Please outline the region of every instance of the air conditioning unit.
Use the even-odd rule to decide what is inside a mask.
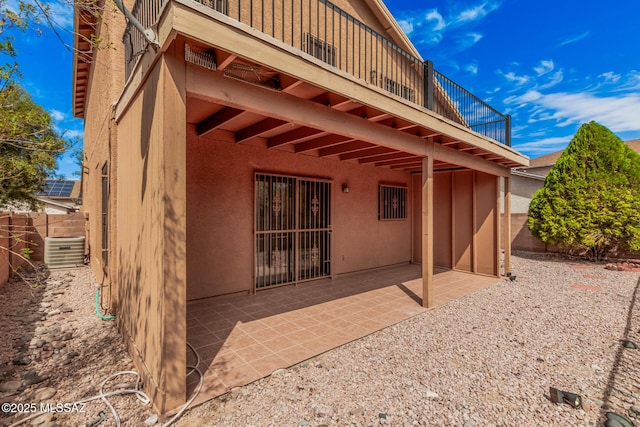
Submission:
[[[44,260],[49,268],[64,268],[75,267],[84,265],[84,253],[85,237],[45,237],[45,253]]]

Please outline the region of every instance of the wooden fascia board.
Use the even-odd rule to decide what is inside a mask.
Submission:
[[[470,154],[457,152],[456,150],[425,140],[355,116],[336,111],[328,107],[304,100],[288,94],[255,87],[233,79],[226,78],[217,73],[212,73],[202,68],[187,64],[187,92],[190,96],[214,102],[221,102],[234,108],[240,108],[259,114],[269,113],[272,118],[289,121],[298,125],[312,127],[372,144],[406,152],[419,156],[425,156],[430,151],[434,153],[434,159],[500,176],[509,176],[510,169],[480,159]]]
[[[380,0],[366,0],[366,3],[370,8],[374,14],[380,21],[389,33],[390,38],[418,59],[423,60],[420,54],[408,37],[401,28],[393,16],[384,3]]]
[[[202,5],[189,3],[185,0],[171,0],[173,19],[164,21],[173,24],[173,30],[190,38],[194,38],[212,46],[225,49],[241,57],[250,58],[256,62],[283,73],[294,76],[329,91],[337,92],[345,97],[401,117],[408,122],[431,129],[476,146],[481,149],[502,155],[507,160],[524,165],[528,164],[528,158],[509,147],[495,142],[435,113],[408,101],[390,97],[379,88],[310,57],[288,45],[223,15],[208,16],[214,12]],[[217,21],[216,31],[211,31],[212,19]],[[170,31],[158,29],[161,35]]]
[[[164,5],[157,28],[161,47],[155,56],[147,54],[140,60],[133,77],[127,84],[116,106],[116,121],[123,114],[162,53],[181,34],[212,46],[217,46],[242,57],[246,57],[283,73],[289,74],[329,91],[333,91],[376,109],[397,115],[408,121],[504,157],[506,163],[528,166],[529,159],[513,149],[470,131],[462,126],[421,107],[403,100],[390,97],[377,87],[318,61],[301,56],[301,52],[258,31],[223,15],[217,14],[204,6],[184,0],[172,0]],[[473,156],[459,156],[456,150],[440,148],[440,152],[450,158],[458,158],[460,162],[475,163],[479,160]],[[503,176],[502,166],[492,163],[486,172]],[[209,71],[199,69],[198,73],[214,78],[223,78]],[[334,111],[339,117],[334,120],[345,122],[345,114]],[[215,31],[211,31],[212,18],[219,22]],[[419,146],[420,142],[406,133],[406,138]],[[318,127],[312,121],[303,126]],[[230,84],[232,79],[224,79],[224,84]],[[395,135],[399,132],[385,128]],[[272,106],[262,111],[273,111]],[[380,145],[378,137],[374,143]],[[222,93],[222,99],[229,98]]]

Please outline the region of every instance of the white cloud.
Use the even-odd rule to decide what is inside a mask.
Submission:
[[[576,36],[569,37],[561,41],[558,45],[558,46],[562,46],[576,42],[581,40],[589,36],[590,35],[590,31],[586,31]]]
[[[535,90],[531,90],[520,96],[510,96],[503,101],[507,104],[518,104],[529,103],[540,99],[543,95],[539,92]]]
[[[63,0],[59,1],[54,1],[43,3],[49,6],[49,14],[52,21],[57,25],[65,29],[72,30],[74,21],[74,10],[72,4]]]
[[[444,14],[439,10],[435,8],[431,9],[427,9],[422,12],[415,13],[410,16],[403,16],[398,22],[405,33],[412,34],[413,39],[426,44],[437,44],[443,39],[445,32],[467,25],[482,19],[501,5],[496,1],[485,1],[477,5],[464,10],[458,13],[451,12]],[[470,32],[464,38],[460,38],[462,41],[459,47],[464,49],[469,47],[476,43],[484,36],[480,33]]]
[[[613,132],[634,131],[640,131],[640,94],[635,93],[619,96],[608,96],[600,97],[589,92],[567,93],[563,92],[543,95],[532,101],[538,106],[543,108],[544,112],[532,115],[532,120],[555,120],[560,127],[584,123],[594,120],[610,128]]]
[[[603,73],[598,76],[599,77],[603,79],[606,83],[616,83],[620,80],[621,76],[619,74],[615,74],[615,73],[611,71],[609,72]]]
[[[425,16],[425,21],[430,22],[432,21],[436,23],[430,28],[434,31],[440,31],[446,29],[446,24],[442,16],[437,9],[432,9],[427,12]]]
[[[499,71],[499,73],[503,75],[508,81],[513,82],[519,85],[523,85],[529,82],[530,81],[530,77],[525,75],[521,76],[516,75],[514,72],[501,73],[503,72]]]
[[[60,121],[64,120],[66,116],[65,115],[64,113],[58,110],[53,109],[53,110],[50,111],[50,115],[53,120],[56,121]]]
[[[399,19],[398,24],[401,28],[405,34],[409,35],[413,32],[414,28],[413,24],[411,21],[407,20],[400,20]]]
[[[74,12],[73,3],[65,0],[47,0],[39,2],[44,8],[48,8],[47,15],[53,24],[54,26],[68,30],[72,30],[74,21]],[[42,19],[43,24],[39,26],[45,27],[47,20],[41,16],[42,14],[40,7],[31,0],[25,0],[24,2],[28,5],[32,5],[35,9]],[[17,0],[7,0],[6,5],[7,9],[17,13],[19,10],[19,4]]]
[[[519,151],[528,153],[531,157],[535,157],[564,149],[568,144],[573,136],[552,137],[523,143],[514,144],[513,148]]]
[[[452,21],[456,23],[462,24],[475,21],[482,19],[486,16],[493,11],[498,8],[499,4],[495,2],[485,2],[465,10],[459,13]]]
[[[554,69],[554,62],[551,60],[541,60],[539,65],[535,67],[534,66],[534,70],[537,74],[539,76],[546,74],[550,72]]]
[[[85,133],[81,130],[67,130],[65,131],[64,132],[64,137],[68,139],[73,139],[77,138],[82,139]]]
[[[548,82],[539,86],[538,89],[542,90],[543,89],[547,89],[557,85],[558,84],[562,82],[564,77],[563,72],[562,70],[558,70],[558,71],[552,74]]]
[[[617,89],[621,91],[635,91],[640,90],[640,71],[632,70],[625,76],[625,80]]]
[[[467,33],[467,37],[471,39],[472,40],[472,44],[474,44],[481,40],[483,37],[483,35],[479,33],[475,32],[470,32],[472,33]]]
[[[469,64],[464,67],[465,70],[474,75],[478,73],[478,65],[474,63],[473,64]]]

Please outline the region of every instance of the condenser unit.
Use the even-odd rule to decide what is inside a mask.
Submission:
[[[84,253],[85,237],[45,237],[45,262],[49,268],[64,268],[75,267],[84,265]]]

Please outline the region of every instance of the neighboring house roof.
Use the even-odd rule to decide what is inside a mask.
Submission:
[[[519,176],[536,180],[544,181],[545,177],[544,176],[526,172],[518,170],[519,169],[514,168],[512,171],[512,175]]]
[[[51,179],[47,179],[43,191],[36,193],[35,196],[48,199],[49,200],[56,200],[59,202],[66,202],[70,204],[77,204],[77,201],[82,198],[81,191],[81,180]]]
[[[68,212],[76,212],[80,210],[75,206],[70,204],[41,197],[38,197],[38,200],[44,204],[63,209],[67,211]]]
[[[555,164],[564,151],[565,150],[561,150],[556,152],[550,153],[530,160],[529,168],[549,166]]]
[[[535,168],[546,167],[554,165],[560,157],[563,154],[564,150],[560,150],[555,152],[544,155],[530,160],[530,166],[522,169],[531,169]],[[640,139],[634,139],[636,140],[631,140],[624,142],[634,151],[640,154]]]
[[[385,28],[392,40],[400,46],[422,61],[423,59],[418,51],[401,28],[382,0],[365,0],[366,3]]]

